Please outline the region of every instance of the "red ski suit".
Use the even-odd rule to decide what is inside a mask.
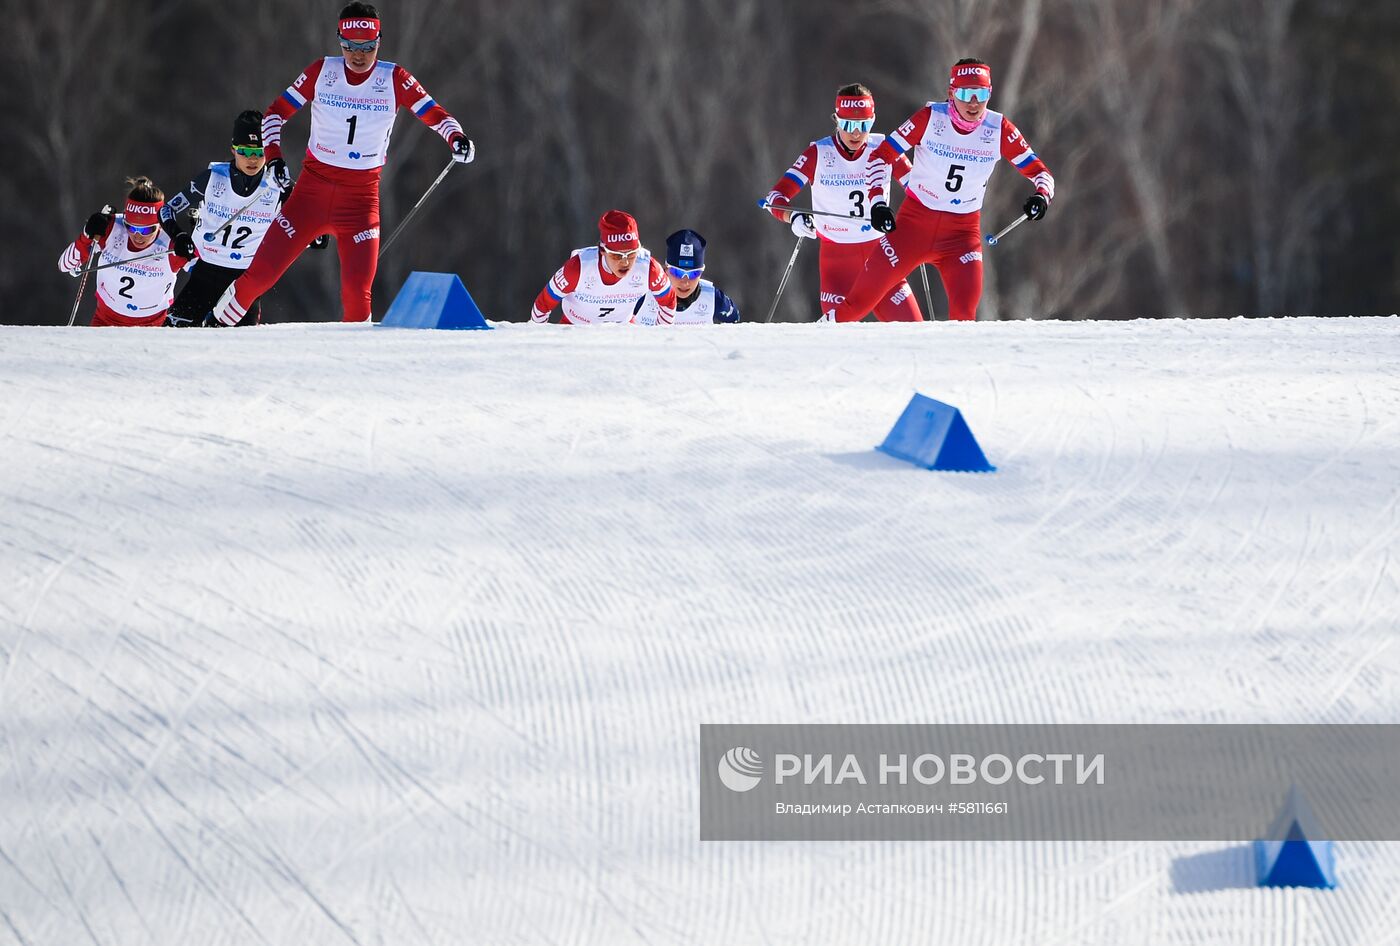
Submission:
[[[897,214],[895,230],[883,236],[876,244],[846,300],[833,308],[836,322],[859,321],[877,301],[922,263],[932,263],[940,274],[949,299],[949,320],[974,320],[983,288],[980,209],[962,213],[932,209],[919,199],[917,186],[909,187]],[[1054,182],[1049,170],[1010,121],[1000,116],[998,153],[1048,197],[1053,197]],[[913,149],[916,175],[922,153],[919,149],[930,129],[930,121],[954,106],[932,102],[919,111],[881,144],[871,162],[894,162]],[[872,201],[881,196],[872,185]]]
[[[166,324],[167,308],[143,315],[134,315],[115,310],[103,299],[99,285],[94,313],[90,324],[94,327],[157,327]],[[100,252],[113,237],[113,231],[117,224],[114,216],[101,237],[94,239],[83,232],[65,250],[59,261],[60,270],[75,275],[80,274],[94,252]],[[134,244],[127,243],[128,254],[136,257],[158,253],[162,247],[169,247],[169,238],[163,236],[144,249],[137,249]],[[172,274],[178,273],[189,261],[170,249],[163,262]],[[115,272],[124,272],[120,267]]]
[[[302,165],[302,173],[246,272],[233,283],[234,294],[215,315],[227,325],[239,321],[253,302],[266,293],[315,238],[328,233],[335,237],[341,264],[341,293],[344,322],[360,322],[371,318],[371,289],[377,266],[380,241],[379,185],[383,156],[378,167],[344,167],[339,164],[363,164],[366,157],[352,151],[320,148],[320,157],[309,148]],[[280,139],[282,124],[310,101],[313,114],[313,140],[320,125],[316,111],[323,106],[317,95],[323,69],[343,70],[345,87],[340,87],[337,73],[336,85],[347,93],[365,84],[384,67],[391,67],[395,107],[407,108],[448,142],[464,133],[455,119],[433,99],[403,66],[381,63],[362,75],[343,67],[338,56],[313,63],[267,110],[262,128],[268,160],[282,157]],[[334,117],[324,124],[346,135],[347,127]],[[353,139],[355,124],[348,125],[348,135]]]
[[[823,311],[845,301],[876,245],[874,240],[847,243],[829,239],[819,233],[820,304]],[[813,179],[820,162],[818,143],[813,141],[774,185],[768,197],[774,217],[785,220],[792,200],[809,184],[815,195],[820,182]],[[923,316],[908,284],[901,280],[866,308],[882,321],[923,321]],[[851,160],[867,152],[873,161],[878,153],[871,144],[863,145],[859,152],[848,152],[833,135],[830,142]],[[890,162],[894,178],[903,180],[912,169],[908,158],[900,156]],[[858,205],[863,215],[865,200]]]

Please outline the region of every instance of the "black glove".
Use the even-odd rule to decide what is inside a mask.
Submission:
[[[1033,221],[1039,220],[1044,217],[1048,210],[1049,202],[1047,198],[1042,194],[1037,192],[1028,198],[1023,207],[1024,213],[1026,217]]]
[[[185,232],[177,232],[172,238],[172,247],[176,255],[187,260],[197,259],[195,244],[191,235]]]
[[[280,158],[273,158],[267,162],[266,169],[275,185],[283,192],[289,192],[293,186],[293,180],[284,160]]]
[[[870,215],[871,222],[875,229],[885,233],[891,232],[896,228],[895,215],[886,202],[879,202],[872,205]]]
[[[474,160],[475,154],[474,143],[463,134],[458,133],[452,137],[450,144],[454,159],[460,163],[470,163]]]
[[[102,237],[106,232],[112,221],[112,215],[108,208],[92,214],[84,225],[84,232],[89,238],[96,239]]]
[[[329,241],[329,234],[323,234],[319,236],[309,244],[309,248],[320,250],[327,248]]]

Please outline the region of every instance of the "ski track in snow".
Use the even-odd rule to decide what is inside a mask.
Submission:
[[[1393,561],[1400,525],[1400,323],[1393,319],[730,327],[675,331],[504,326],[492,333],[421,333],[331,325],[172,333],[0,328],[0,568],[0,943],[667,944],[671,943],[1228,944],[1400,943],[1400,843],[1341,844],[1338,891],[1254,890],[1247,846],[1143,843],[699,844],[695,742],[701,722],[1395,722],[1400,704],[1400,580]],[[873,452],[914,390],[959,405],[1000,472],[989,476],[924,473]]]

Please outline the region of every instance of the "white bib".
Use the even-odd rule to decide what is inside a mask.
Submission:
[[[193,235],[200,259],[221,267],[242,270],[248,267],[278,211],[280,192],[266,172],[252,195],[242,198],[233,191],[228,162],[210,164],[210,176],[199,218],[199,224]],[[225,226],[237,214],[232,227]]]
[[[393,79],[395,63],[378,61],[368,79],[353,87],[348,83],[343,57],[326,57],[318,77],[312,104],[312,127],[307,149],[318,161],[335,167],[357,170],[378,169],[385,164],[393,124],[397,111],[396,92]]]
[[[961,134],[954,128],[948,113],[949,103],[931,103],[931,115],[922,141],[910,154],[914,167],[906,188],[927,208],[957,214],[969,214],[980,210],[987,184],[1001,156],[1000,134],[1002,126],[1002,114],[988,109],[980,126],[968,135]]]
[[[713,325],[717,299],[714,284],[710,281],[701,279],[696,290],[698,297],[683,311],[678,311],[672,324],[677,325]]]
[[[99,265],[115,264],[130,260],[134,261],[97,272],[97,294],[107,307],[117,314],[135,319],[154,315],[170,307],[177,274],[171,270],[169,255],[171,244],[169,235],[160,229],[155,241],[143,250],[134,251],[129,248],[129,234],[122,215],[117,215],[99,260]],[[135,260],[148,255],[152,258]]]
[[[651,297],[649,282],[651,255],[646,249],[640,250],[632,267],[626,276],[612,286],[604,285],[599,268],[599,247],[591,246],[576,251],[571,255],[579,257],[581,271],[578,286],[573,292],[564,296],[561,304],[565,315],[572,324],[631,323],[638,310],[646,308],[646,299]]]
[[[854,159],[847,159],[831,136],[816,142],[817,159],[810,180],[814,210],[857,218],[869,216],[870,199],[867,174],[870,158],[886,136],[872,133],[864,150]],[[842,244],[865,243],[879,238],[880,234],[867,222],[855,219],[843,220],[838,217],[815,216],[815,225],[820,237]],[[885,189],[888,194],[888,169],[886,165],[884,176]]]

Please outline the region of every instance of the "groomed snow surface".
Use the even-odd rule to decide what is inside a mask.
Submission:
[[[202,331],[0,328],[0,944],[951,944],[1400,943],[1400,844],[1340,844],[1337,891],[1254,890],[1247,847],[1205,843],[700,844],[697,817],[701,722],[1396,722],[1399,718],[1400,320],[1393,319],[569,329],[503,325],[493,332],[444,333],[333,325]],[[873,451],[915,390],[959,406],[1000,472],[984,475],[924,473]]]

